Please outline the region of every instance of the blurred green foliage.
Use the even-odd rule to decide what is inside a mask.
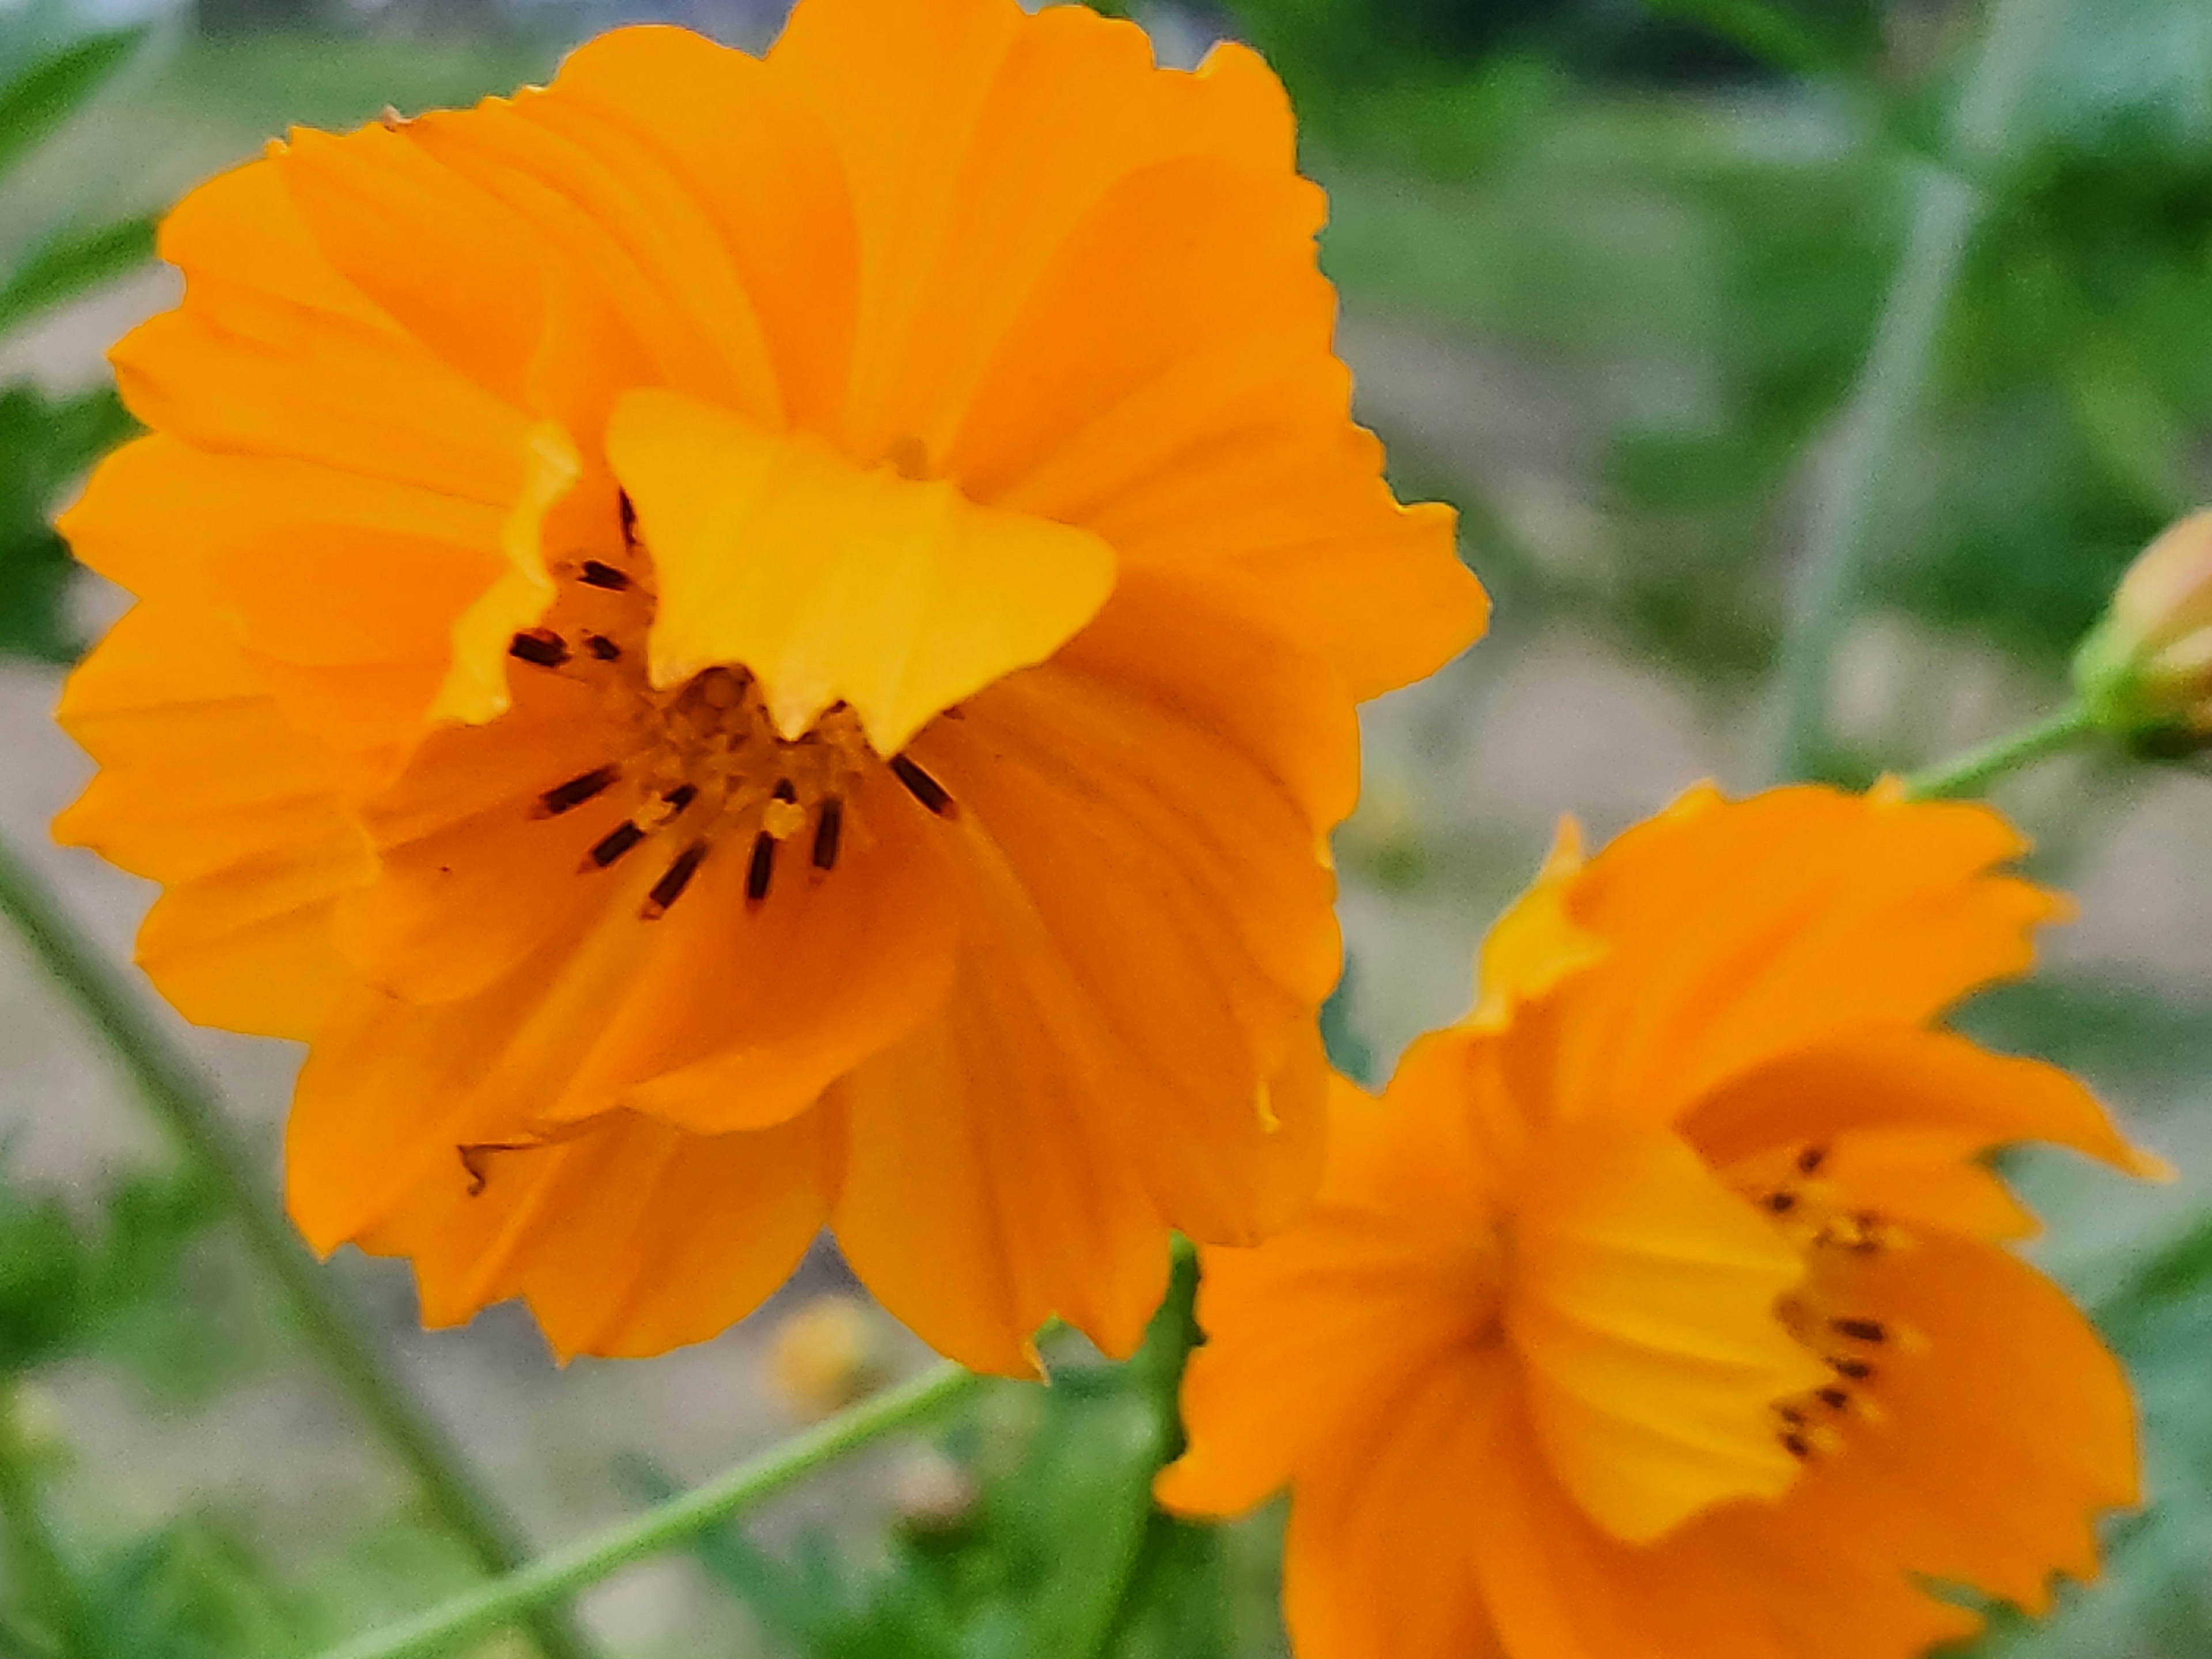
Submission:
[[[63,492],[101,453],[130,432],[131,423],[108,388],[56,398],[27,381],[0,388],[0,656],[15,654],[60,664],[72,660],[83,643],[69,619],[65,595],[74,566],[47,518]],[[139,31],[110,32],[49,46],[30,27],[40,7],[0,34],[0,214],[5,211],[10,175],[122,70],[143,42]],[[0,337],[146,263],[153,252],[152,222],[143,216],[68,223],[30,247],[10,268],[0,268]]]
[[[1055,1362],[1048,1387],[1003,1384],[942,1438],[941,1462],[920,1466],[927,1490],[900,1496],[885,1538],[858,1554],[821,1526],[802,1531],[790,1550],[771,1553],[736,1525],[702,1536],[693,1553],[711,1579],[739,1598],[781,1650],[799,1659],[1230,1659],[1255,1651],[1238,1627],[1238,1610],[1253,1603],[1231,1592],[1234,1549],[1223,1529],[1186,1524],[1152,1509],[1148,1493],[1154,1472],[1181,1449],[1172,1395],[1182,1358],[1196,1335],[1190,1310],[1196,1265],[1188,1254],[1178,1259],[1175,1284],[1137,1356],[1123,1365]],[[640,1498],[655,1502],[677,1490],[651,1463],[633,1459],[627,1477]]]

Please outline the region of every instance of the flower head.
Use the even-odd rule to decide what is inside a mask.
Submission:
[[[2136,1496],[2131,1404],[2117,1365],[2058,1291],[2002,1248],[2033,1227],[1981,1160],[2002,1143],[2047,1139],[2142,1170],[2083,1088],[2052,1066],[1991,1054],[1929,1023],[1962,994],[2028,964],[2031,932],[2057,901],[1995,867],[2021,848],[1987,810],[1790,787],[1733,805],[1700,790],[1583,863],[1571,837],[1485,947],[1482,1003],[1466,1023],[1416,1042],[1380,1103],[1340,1083],[1328,1178],[1311,1216],[1258,1249],[1206,1251],[1199,1351],[1183,1395],[1192,1449],[1160,1481],[1172,1506],[1226,1514],[1290,1486],[1286,1613],[1300,1659],[1903,1659],[1976,1623],[1917,1581],[1950,1581],[2039,1607],[2051,1572],[2094,1571],[2094,1515]]]
[[[1158,70],[1133,26],[1003,0],[803,0],[764,61],[666,27],[617,30],[577,51],[549,88],[336,137],[304,131],[188,197],[161,233],[186,297],[116,349],[123,395],[153,434],[111,459],[64,526],[81,556],[140,599],[70,683],[61,717],[104,768],[58,832],[165,884],[138,947],[155,981],[192,1018],[307,1042],[287,1148],[291,1209],[311,1240],[411,1256],[433,1322],[522,1294],[561,1351],[638,1354],[709,1335],[757,1304],[826,1222],[877,1296],[940,1348],[982,1367],[1024,1369],[1028,1334],[1054,1313],[1127,1352],[1164,1285],[1168,1230],[1248,1240],[1281,1223],[1316,1180],[1323,1079],[1311,1018],[1337,968],[1324,838],[1355,787],[1354,701],[1425,673],[1480,632],[1484,606],[1443,507],[1397,505],[1331,349],[1334,297],[1314,264],[1321,194],[1296,173],[1285,98],[1255,57],[1224,46],[1195,75]]]
[[[2154,539],[2124,574],[2105,618],[2083,642],[2075,659],[2075,678],[2085,703],[2100,726],[2155,749],[2196,748],[2212,739],[2212,511],[2182,519]]]

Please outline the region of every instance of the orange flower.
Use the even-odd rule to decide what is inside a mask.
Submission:
[[[82,558],[141,599],[69,684],[62,719],[105,768],[58,832],[167,885],[139,940],[147,971],[193,1019],[308,1042],[288,1140],[291,1208],[312,1242],[411,1256],[433,1323],[520,1293],[561,1351],[641,1354],[709,1335],[756,1305],[827,1222],[875,1294],[939,1347],[982,1368],[1024,1369],[1029,1332],[1056,1312],[1118,1353],[1133,1346],[1165,1281],[1167,1231],[1247,1241],[1282,1222],[1316,1180],[1323,1079],[1312,1018],[1338,964],[1323,840],[1355,789],[1354,701],[1425,673],[1480,630],[1482,593],[1455,557],[1449,512],[1395,503],[1330,346],[1335,301],[1313,257],[1322,195],[1297,175],[1285,97],[1256,58],[1224,47],[1195,75],[1157,70],[1136,27],[1006,0],[805,0],[764,62],[668,28],[619,30],[575,52],[550,88],[337,137],[305,131],[189,197],[162,232],[186,298],[117,348],[123,394],[155,434],[111,459],[64,526]]]
[[[1976,1627],[1916,1575],[2043,1607],[2051,1571],[2094,1572],[2093,1515],[2137,1495],[2132,1410],[2119,1369],[2058,1291],[2001,1247],[2033,1227],[1980,1160],[2003,1142],[2047,1139],[2146,1173],[2080,1085],[2046,1064],[1993,1054],[1929,1023],[1966,991],[2028,966],[2031,931],[2059,901],[1994,868],[2022,847],[1992,812],[1805,787],[1729,805],[1701,789],[1583,865],[1571,835],[1485,948],[1483,1001],[1468,1022],[1417,1042],[1380,1103],[1341,1083],[1323,1197],[1306,1220],[1256,1251],[1207,1250],[1199,1314],[1207,1334],[1183,1394],[1192,1449],[1161,1478],[1162,1498],[1184,1510],[1230,1514],[1289,1484],[1286,1613],[1300,1659],[1897,1659]]]

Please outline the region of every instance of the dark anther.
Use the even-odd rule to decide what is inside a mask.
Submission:
[[[518,632],[513,635],[508,649],[513,657],[540,666],[558,667],[568,660],[568,650],[566,641],[551,629],[540,628]]]
[[[481,1194],[485,1188],[489,1172],[489,1161],[493,1153],[530,1151],[538,1142],[522,1141],[463,1144],[456,1146],[457,1154],[469,1180],[467,1195],[472,1198]]]
[[[580,579],[583,583],[594,587],[614,592],[626,591],[631,585],[631,578],[619,568],[596,559],[585,561],[581,568]]]
[[[1846,1317],[1831,1320],[1831,1328],[1838,1334],[1852,1340],[1874,1344],[1880,1344],[1887,1340],[1887,1328],[1878,1321],[1857,1317]]]
[[[838,858],[842,833],[842,805],[841,799],[831,797],[823,800],[819,810],[811,850],[811,862],[814,868],[825,872],[834,869]]]
[[[773,799],[787,803],[795,803],[797,799],[796,787],[789,779],[782,779],[778,781],[772,792]]]
[[[647,832],[635,823],[626,821],[604,837],[591,848],[587,857],[592,866],[602,869],[610,866],[646,839]]]
[[[667,793],[662,799],[672,813],[681,814],[696,798],[699,790],[687,782]]]
[[[1828,1151],[1824,1146],[1812,1145],[1803,1148],[1797,1156],[1796,1167],[1801,1174],[1810,1176],[1817,1172],[1825,1163]]]
[[[751,850],[746,880],[746,897],[749,903],[757,904],[764,902],[769,891],[773,878],[776,845],[775,837],[763,830],[757,835]]]
[[[1795,1194],[1787,1191],[1775,1191],[1765,1195],[1762,1201],[1765,1208],[1772,1212],[1778,1214],[1790,1212],[1796,1206],[1797,1200]]]
[[[589,801],[609,788],[619,778],[619,768],[608,764],[580,775],[544,793],[540,798],[540,812],[546,816],[556,816],[565,813]]]
[[[892,757],[890,765],[897,779],[927,811],[940,817],[951,817],[955,804],[941,784],[914,761],[903,755]]]
[[[467,1195],[471,1198],[480,1195],[485,1188],[489,1174],[484,1164],[484,1155],[488,1149],[478,1146],[458,1146],[456,1149],[461,1164],[468,1178]]]
[[[1816,1397],[1825,1405],[1833,1410],[1841,1410],[1848,1404],[1850,1398],[1848,1391],[1838,1387],[1828,1386],[1816,1390]]]
[[[1803,1436],[1793,1431],[1780,1436],[1781,1443],[1793,1456],[1802,1461],[1810,1458],[1811,1453],[1810,1444]]]
[[[1786,1405],[1776,1407],[1777,1416],[1784,1422],[1793,1426],[1802,1426],[1806,1420],[1805,1414],[1796,1407]]]
[[[1866,1362],[1850,1358],[1831,1358],[1828,1362],[1832,1369],[1849,1380],[1862,1382],[1870,1379],[1874,1375],[1874,1367]]]
[[[693,842],[679,854],[649,892],[641,913],[647,920],[657,919],[676,902],[690,883],[707,853],[708,845],[703,840]]]
[[[586,633],[583,639],[587,652],[596,659],[602,662],[613,662],[622,656],[621,647],[611,639],[596,633]]]
[[[626,491],[618,491],[618,512],[623,537],[626,545],[634,548],[637,539],[635,534],[637,518],[634,504]]]

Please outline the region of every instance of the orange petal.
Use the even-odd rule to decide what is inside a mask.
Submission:
[[[392,785],[362,803],[358,813],[380,855],[378,880],[348,900],[339,939],[361,975],[393,996],[415,1003],[443,1002],[483,992],[537,952],[566,948],[580,928],[610,902],[610,880],[588,868],[588,850],[641,805],[641,781],[624,779],[573,810],[549,817],[539,805],[548,792],[623,757],[631,736],[620,722],[605,717],[598,689],[580,679],[538,673],[522,683],[515,707],[489,726],[445,726],[431,733]]]
[[[562,93],[558,78],[553,89],[526,88],[511,100],[492,98],[467,111],[429,112],[406,125],[407,140],[496,201],[520,223],[563,289],[552,320],[605,343],[626,371],[618,384],[667,386],[739,410],[754,421],[780,425],[786,413],[767,341],[722,228],[704,202],[627,125]],[[587,444],[599,435],[594,423],[579,428]],[[691,88],[664,88],[663,100]]]
[[[262,161],[221,176],[185,197],[162,226],[161,252],[186,273],[186,301],[130,333],[112,352],[125,401],[147,425],[209,449],[292,459],[483,503],[507,505],[522,495],[530,420],[419,343],[331,268],[289,199],[272,163]]]
[[[330,937],[334,902],[374,872],[368,843],[342,811],[330,769],[314,747],[290,729],[263,683],[239,653],[222,613],[178,599],[144,602],[126,615],[69,678],[58,713],[62,724],[104,767],[81,798],[55,822],[57,840],[93,848],[123,867],[170,884],[142,928],[137,957],[166,996],[190,1019],[237,1030],[304,1039],[319,1029],[351,979]]]
[[[1293,1494],[1284,1561],[1285,1622],[1301,1659],[1506,1659],[1475,1576],[1474,1547],[1478,1516],[1490,1500],[1489,1447],[1510,1384],[1495,1350],[1429,1366],[1402,1384],[1387,1407],[1346,1426],[1333,1446],[1301,1476]]]
[[[703,1137],[619,1113],[556,1145],[479,1155],[482,1185],[450,1152],[386,1219],[358,1241],[370,1253],[404,1255],[414,1263],[426,1326],[462,1324],[482,1307],[518,1295],[525,1297],[557,1356],[645,1357],[714,1336],[751,1311],[788,1277],[824,1223],[831,1167],[821,1114],[758,1133]]]
[[[480,693],[453,712],[475,715],[504,698],[505,644],[515,628],[535,620],[550,590],[538,555],[540,514],[574,476],[573,460],[553,434],[538,433],[524,463],[523,496],[501,505],[471,501],[308,460],[200,451],[163,434],[133,441],[105,461],[60,526],[80,560],[137,592],[222,605],[291,723],[330,750],[349,788],[374,787],[401,762],[456,673]]]
[[[833,431],[841,415],[858,302],[858,235],[842,173],[823,129],[760,63],[684,29],[647,26],[611,30],[576,50],[562,65],[550,96],[529,107],[534,119],[577,109],[631,134],[705,209],[719,228],[766,337],[781,385],[783,404],[793,422]]]
[[[80,562],[141,597],[184,597],[210,601],[209,562],[220,553],[272,540],[289,539],[296,556],[312,568],[315,550],[329,537],[355,547],[385,538],[436,547],[456,564],[472,565],[484,581],[497,572],[507,504],[469,500],[331,467],[259,456],[200,451],[173,437],[155,433],[131,441],[110,454],[94,471],[82,496],[57,522]],[[344,628],[348,616],[325,614],[323,625]]]
[[[1166,1285],[1169,1230],[1113,1134],[1017,993],[994,975],[966,972],[954,989],[946,1013],[840,1082],[832,1097],[844,1112],[847,1154],[833,1225],[848,1263],[878,1300],[933,1346],[975,1369],[1012,1376],[1039,1375],[1030,1335],[1052,1316],[1065,1318],[1115,1358],[1133,1353]]]
[[[1526,1371],[1531,1420],[1558,1477],[1602,1528],[1631,1543],[1648,1543],[1730,1497],[1778,1495],[1798,1476],[1799,1464],[1777,1440],[1772,1403],[1830,1380],[1825,1368],[1790,1335],[1775,1315],[1776,1303],[1804,1276],[1798,1252],[1675,1136],[1624,1125],[1591,1124],[1559,1128],[1539,1142],[1520,1188],[1504,1321]]]
[[[644,899],[674,854],[664,834],[608,872],[565,872],[565,881],[599,890],[578,928],[522,953],[500,979],[449,1001],[410,1005],[376,991],[352,999],[320,1038],[301,1073],[294,1103],[290,1191],[295,1218],[323,1249],[376,1227],[406,1193],[465,1146],[535,1139],[618,1106],[633,1106],[698,1132],[760,1129],[803,1112],[836,1077],[901,1035],[941,1001],[955,933],[933,892],[943,888],[916,828],[896,816],[921,811],[885,787],[853,800],[846,858],[818,884],[793,870],[757,908],[744,901],[747,860],[725,847],[709,854],[682,899],[657,921],[641,915]],[[427,926],[413,945],[431,958],[438,935]]]
[[[1160,1501],[1185,1512],[1231,1516],[1255,1504],[1342,1438],[1348,1421],[1371,1417],[1413,1379],[1493,1341],[1498,1262],[1493,1244],[1464,1206],[1449,1225],[1395,1212],[1340,1190],[1260,1249],[1206,1249],[1197,1312],[1206,1341],[1193,1356],[1181,1395],[1189,1449],[1158,1481]],[[1332,1099],[1332,1139],[1388,1132],[1392,1111],[1339,1079]]]
[[[1486,1600],[1513,1659],[1916,1659],[1942,1641],[1973,1633],[1974,1616],[1929,1597],[1862,1539],[1798,1528],[1766,1504],[1738,1501],[1706,1514],[1656,1547],[1626,1545],[1600,1530],[1550,1474],[1528,1423],[1516,1414],[1506,1420],[1492,1451],[1487,1500],[1476,1510],[1476,1558]]]
[[[491,196],[438,162],[400,128],[374,124],[342,137],[295,127],[287,144],[272,147],[270,160],[301,222],[331,269],[436,356],[513,407],[528,407],[528,371],[546,325],[545,279],[524,224]]]
[[[1864,1389],[1882,1412],[1879,1422],[1848,1424],[1844,1449],[1810,1475],[1778,1520],[1823,1541],[1845,1537],[1871,1541],[1906,1571],[1975,1587],[2040,1613],[2050,1606],[2049,1577],[2058,1571],[2085,1581],[2097,1574],[2096,1520],[2101,1511],[2140,1501],[2134,1407],[2121,1368],[2058,1287],[2002,1249],[1936,1232],[1856,1263],[1831,1294],[1911,1337],[1888,1345]]]
[[[878,775],[864,781],[845,801],[848,848],[829,876],[792,866],[800,848],[788,845],[768,898],[756,905],[747,899],[748,861],[736,847],[710,854],[692,890],[657,924],[668,933],[641,971],[592,1060],[549,1116],[570,1118],[604,1091],[635,1109],[702,1134],[762,1127],[802,1110],[839,1076],[899,1039],[944,1005],[951,982],[959,930],[942,857],[931,843],[933,823],[890,782]]]
[[[1692,1107],[1680,1127],[1714,1164],[1730,1164],[1766,1150],[1875,1130],[1948,1130],[1959,1134],[1964,1155],[2018,1141],[2038,1140],[2063,1145],[2137,1176],[2157,1176],[2164,1167],[2128,1146],[2085,1085],[2047,1062],[1996,1054],[1948,1032],[1894,1028],[1848,1034],[1782,1057],[1738,1079]]]
[[[1160,565],[1190,574],[1333,662],[1363,699],[1430,672],[1480,634],[1487,602],[1455,553],[1453,513],[1440,506],[1401,508],[1382,478],[1382,446],[1350,420],[1350,374],[1332,354],[1336,297],[1316,269],[1312,237],[1322,217],[1319,192],[1289,172],[1261,173],[1212,156],[1165,161],[1121,180],[1068,240],[1007,337],[970,410],[949,465],[979,499],[1095,529],[1132,565]]]
[[[1666,1122],[1711,1090],[1783,1054],[1873,1024],[1919,1024],[1978,986],[2024,971],[2032,959],[2032,930],[2061,910],[2051,894],[1991,869],[2024,850],[2019,837],[1990,809],[1796,786],[1729,804],[1705,789],[1625,834],[1589,863],[1571,903],[1576,921],[1609,942],[1607,958],[1561,1000],[1558,1096],[1563,1113],[1618,1109]]]
[[[948,484],[914,483],[886,470],[863,471],[810,434],[780,435],[673,392],[635,391],[618,403],[608,449],[653,550],[660,596],[650,641],[653,684],[675,686],[711,665],[743,663],[759,678],[781,735],[799,737],[833,702],[850,702],[879,754],[895,755],[932,715],[1014,670],[1044,659],[1095,615],[1114,584],[1113,553],[1099,540],[1062,526],[973,506]]]
[[[1060,1049],[1076,1091],[1136,1162],[1168,1221],[1206,1242],[1248,1242],[1278,1226],[1310,1196],[1318,1175],[1321,1071],[1311,1022],[1337,970],[1331,887],[1306,799],[1329,810],[1341,797],[1328,774],[1351,750],[1349,713],[1323,669],[1151,583],[1114,599],[1099,622],[1048,665],[1006,680],[925,733],[914,751],[960,803],[963,924],[975,967],[1018,982],[1040,1040]],[[1261,1091],[1288,1065],[1306,1080],[1297,1097]]]
[[[1069,7],[1029,15],[1012,0],[945,0],[923,9],[889,0],[808,0],[796,9],[768,61],[775,79],[813,110],[830,134],[851,185],[862,257],[860,324],[845,437],[853,453],[878,457],[902,441],[940,458],[989,355],[1060,242],[1103,191],[1125,173],[1172,155],[1214,154],[1287,173],[1293,161],[1288,104],[1266,69],[1241,48],[1219,52],[1198,76],[1156,70],[1142,31]]]

